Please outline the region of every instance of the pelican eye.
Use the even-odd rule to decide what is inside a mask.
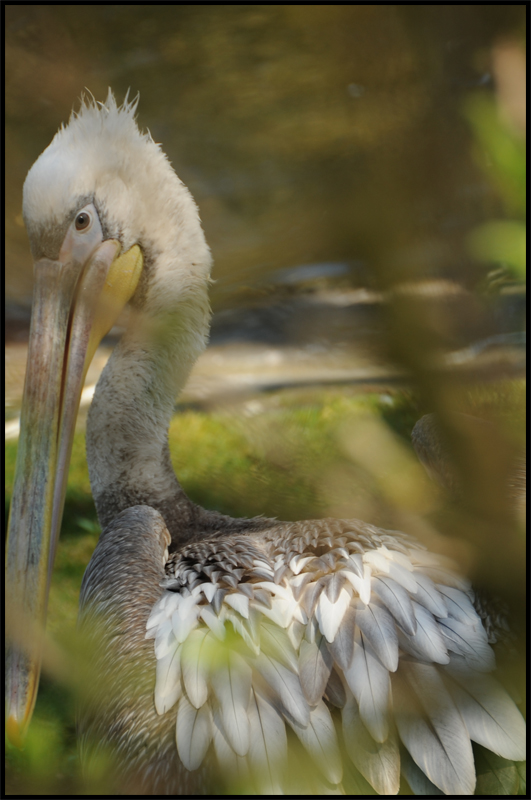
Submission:
[[[84,211],[78,214],[75,220],[75,226],[77,231],[83,231],[87,230],[90,226],[92,221],[90,216],[91,215]]]

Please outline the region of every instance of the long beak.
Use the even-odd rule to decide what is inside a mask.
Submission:
[[[6,561],[6,599],[9,645],[6,667],[6,701],[7,733],[13,744],[21,744],[31,717],[36,699],[41,665],[43,638],[51,576],[64,505],[67,477],[76,419],[85,375],[98,344],[109,329],[136,287],[142,266],[142,254],[137,246],[118,258],[120,246],[116,240],[107,240],[99,245],[84,265],[43,259],[35,263],[35,281],[32,317],[15,478],[9,521]]]

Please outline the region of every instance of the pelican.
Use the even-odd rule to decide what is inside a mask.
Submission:
[[[24,184],[23,213],[35,267],[35,289],[17,464],[7,543],[7,595],[18,620],[44,627],[51,574],[61,522],[73,432],[84,377],[97,345],[128,302],[133,309],[130,323],[100,376],[88,416],[86,442],[91,485],[102,533],[82,581],[79,622],[89,641],[94,696],[81,708],[81,746],[89,760],[101,750],[113,754],[117,794],[214,794],[227,785],[243,793],[396,794],[399,790],[422,794],[470,795],[476,790],[476,759],[481,747],[511,762],[525,759],[525,727],[518,708],[493,675],[495,656],[469,584],[450,560],[432,553],[406,533],[383,530],[356,519],[283,522],[268,518],[234,519],[196,506],[181,489],[170,463],[167,434],[175,399],[208,339],[210,255],[194,200],[150,135],[140,132],[135,121],[136,101],[118,106],[111,92],[102,105],[86,99],[31,168]],[[35,704],[42,654],[39,635],[12,642],[7,663],[7,731],[15,742],[24,736]]]

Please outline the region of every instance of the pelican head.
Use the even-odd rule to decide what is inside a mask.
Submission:
[[[193,198],[172,169],[170,162],[151,136],[140,132],[135,121],[136,101],[118,106],[110,90],[104,105],[83,99],[80,109],[58,133],[27,174],[23,194],[23,214],[34,262],[34,297],[15,480],[9,522],[6,567],[6,585],[11,643],[8,654],[6,686],[8,733],[13,742],[22,740],[36,700],[42,652],[41,644],[54,557],[62,517],[70,453],[83,382],[97,346],[129,301],[143,314],[137,316],[133,335],[146,335],[168,313],[185,313],[187,308],[199,308],[199,313],[187,315],[187,358],[182,370],[183,377],[205,344],[208,333],[207,286],[211,259]]]

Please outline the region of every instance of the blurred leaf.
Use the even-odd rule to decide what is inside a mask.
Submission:
[[[465,108],[465,114],[473,128],[480,151],[480,160],[487,173],[494,178],[503,194],[508,208],[519,215],[524,215],[526,207],[526,143],[515,132],[502,117],[494,100],[480,95],[476,95],[468,99]]]
[[[77,517],[77,525],[81,528],[89,533],[99,534],[101,531],[100,525],[92,519],[81,517]]]
[[[525,279],[526,269],[526,227],[524,223],[515,221],[500,221],[489,222],[475,228],[468,238],[468,246],[473,257],[480,261],[491,262],[497,262],[509,265],[518,278]]]
[[[478,745],[474,745],[474,752],[477,776],[476,794],[486,796],[513,795],[518,793],[520,781],[515,763],[499,756]]]
[[[431,511],[436,495],[433,486],[426,476],[422,467],[411,452],[411,447],[406,445],[376,416],[360,416],[356,420],[341,426],[339,432],[339,440],[342,447],[352,460],[360,464],[375,480],[383,496],[397,508],[424,513]]]
[[[526,795],[526,762],[517,762],[516,767],[519,777],[520,781],[519,792],[520,795]]]

